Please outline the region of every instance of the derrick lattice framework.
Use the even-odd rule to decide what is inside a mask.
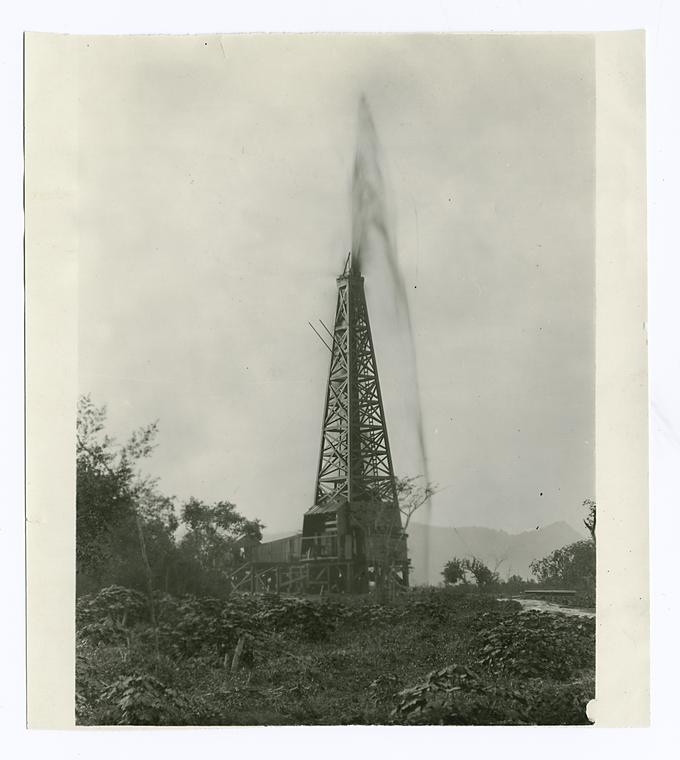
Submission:
[[[348,266],[337,280],[338,291],[334,325],[330,337],[331,359],[322,426],[322,437],[317,474],[314,505],[304,513],[301,543],[301,560],[308,564],[309,588],[328,588],[360,593],[368,590],[372,582],[383,587],[387,584],[408,585],[408,565],[405,535],[402,528],[395,481],[374,349],[364,291],[364,279],[356,267]]]
[[[330,501],[391,503],[396,511],[397,500],[394,475],[376,362],[364,290],[364,279],[353,267],[337,279],[338,292],[332,344],[332,352],[322,431],[322,440],[316,488],[315,502],[319,507]]]
[[[357,267],[352,267],[348,259],[344,272],[337,280],[338,292],[333,330],[329,332],[331,358],[322,425],[322,436],[313,505],[304,512],[301,534],[245,549],[247,562],[232,575],[232,589],[271,590],[299,593],[366,593],[372,586],[383,591],[408,587],[409,572],[406,539],[402,526],[377,367],[364,290],[364,280]]]

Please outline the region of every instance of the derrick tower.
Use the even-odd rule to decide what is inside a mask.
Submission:
[[[388,582],[408,586],[406,537],[402,529],[390,448],[364,289],[364,278],[349,255],[343,272],[337,279],[337,299],[333,331],[330,335],[330,365],[322,425],[322,436],[316,481],[315,504],[304,514],[301,550],[301,560],[309,564],[308,577],[312,585],[325,585],[330,590],[360,592],[368,590],[370,580],[381,586]]]

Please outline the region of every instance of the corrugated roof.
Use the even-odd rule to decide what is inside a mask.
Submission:
[[[281,540],[293,538],[297,536],[301,535],[302,531],[298,530],[296,531],[291,531],[275,533],[270,535],[265,532],[264,531],[263,536],[262,543],[268,543]]]

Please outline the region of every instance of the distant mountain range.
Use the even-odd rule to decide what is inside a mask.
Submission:
[[[526,578],[532,577],[529,567],[532,560],[541,558],[558,549],[585,537],[565,522],[558,522],[530,531],[514,534],[501,530],[479,527],[451,527],[427,526],[413,522],[408,527],[408,545],[413,567],[411,577],[412,584],[427,583],[437,584],[442,581],[441,572],[446,562],[453,558],[477,557],[503,578],[516,574]]]

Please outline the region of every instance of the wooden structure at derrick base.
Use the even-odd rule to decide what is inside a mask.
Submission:
[[[324,410],[314,503],[304,514],[301,533],[276,541],[242,547],[242,563],[231,576],[232,589],[236,591],[273,591],[297,593],[365,593],[372,586],[408,587],[408,567],[406,537],[402,527],[389,442],[364,289],[364,279],[349,256],[343,272],[337,279],[338,292],[333,331],[327,330],[328,342],[324,340],[331,356]]]

